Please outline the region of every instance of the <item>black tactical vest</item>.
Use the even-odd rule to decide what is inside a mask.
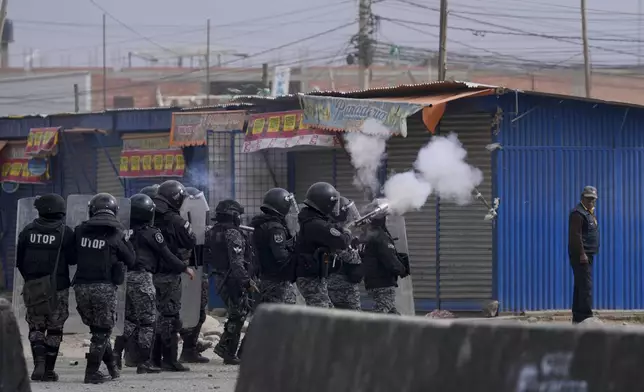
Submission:
[[[579,204],[573,211],[581,214],[584,220],[582,231],[582,238],[584,251],[586,254],[593,255],[597,253],[599,248],[599,231],[597,221],[594,215],[589,212],[583,205]]]
[[[55,265],[58,252],[64,233],[64,227],[61,232],[61,227],[55,228],[39,228],[34,225],[29,225],[24,232],[25,237],[24,270],[27,276],[41,277],[52,273]],[[64,254],[61,252],[60,257],[64,258]],[[63,271],[63,268],[59,268],[59,272]]]
[[[230,266],[230,261],[227,241],[225,237],[225,232],[230,229],[235,229],[234,225],[217,223],[212,228],[209,233],[207,244],[210,250],[210,253],[208,263],[214,270],[214,272],[226,273]]]
[[[112,271],[113,257],[112,244],[116,238],[113,230],[106,229],[107,233],[100,233],[96,231],[90,231],[82,230],[76,233],[76,246],[78,263],[76,277],[76,283],[82,284],[95,283],[107,283],[112,282]]]

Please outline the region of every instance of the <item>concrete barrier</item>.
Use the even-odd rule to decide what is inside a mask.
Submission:
[[[422,391],[531,392],[543,391],[592,392],[644,390],[644,334],[638,329],[621,329],[617,327],[598,326],[577,328],[571,325],[529,325],[512,322],[436,321],[420,317],[401,317],[283,305],[261,306],[251,323],[247,336],[236,392],[418,392]]]
[[[29,377],[25,360],[20,332],[17,322],[12,310],[11,303],[4,299],[0,298],[0,392],[31,392]]]

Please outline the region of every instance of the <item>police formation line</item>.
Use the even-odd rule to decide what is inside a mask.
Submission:
[[[271,189],[264,196],[260,214],[252,218],[248,227],[241,224],[245,208],[235,200],[224,200],[218,203],[212,216],[212,226],[208,225],[208,205],[202,192],[175,181],[147,187],[128,199],[101,193],[94,196],[70,195],[66,201],[59,195],[49,194],[30,199],[20,199],[18,206],[18,242],[16,260],[17,276],[25,279],[13,305],[25,307],[34,364],[33,381],[58,381],[54,370],[65,323],[72,316],[79,317],[91,332],[84,382],[95,384],[118,378],[125,352],[125,366],[136,366],[138,374],[190,370],[181,363],[205,363],[209,360],[200,354],[211,347],[197,338],[206,317],[208,276],[214,276],[217,290],[227,309],[227,318],[222,336],[213,351],[228,365],[240,364],[244,343],[241,335],[245,320],[259,302],[295,304],[298,289],[308,306],[361,310],[359,284],[363,281],[375,304],[374,311],[396,314],[395,293],[398,278],[410,275],[407,254],[398,252],[386,225],[386,215],[375,213],[379,205],[374,201],[366,207],[369,218],[356,223],[360,215],[352,201],[340,195],[331,184],[320,182],[309,187],[301,211],[292,193],[280,188]],[[99,372],[100,363],[106,364],[109,376]],[[180,336],[183,341],[182,353],[178,355]],[[111,335],[116,335],[112,348]]]

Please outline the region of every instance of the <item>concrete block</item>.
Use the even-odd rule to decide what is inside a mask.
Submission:
[[[597,325],[581,328],[570,325],[532,325],[513,322],[465,321],[452,320],[448,323],[421,317],[405,317],[279,305],[262,305],[252,320],[235,392],[349,392],[362,391],[375,392],[466,391],[489,392],[574,391],[582,392],[601,391],[633,391],[634,386],[644,385],[644,334],[637,330]]]

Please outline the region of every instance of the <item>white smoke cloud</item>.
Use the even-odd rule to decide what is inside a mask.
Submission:
[[[378,170],[385,156],[386,144],[391,135],[389,130],[378,121],[374,119],[368,119],[363,122],[362,130],[358,132],[347,132],[344,136],[346,144],[346,148],[350,155],[352,164],[356,171],[353,184],[362,191],[367,186],[375,196],[380,187],[378,176]]]
[[[383,192],[386,198],[389,202],[389,208],[396,214],[402,214],[409,211],[420,209],[432,193],[432,186],[414,171],[408,171],[403,173],[399,173],[394,175],[388,179],[383,188]]]
[[[472,190],[482,183],[483,177],[482,171],[466,163],[467,152],[463,147],[456,134],[451,133],[444,137],[432,137],[431,141],[419,151],[414,167],[433,188],[436,193],[443,199],[454,202],[459,205],[469,204],[472,200]]]
[[[390,209],[397,214],[401,214],[421,208],[433,192],[446,201],[450,201],[460,205],[468,204],[473,200],[472,195],[473,190],[484,181],[482,171],[466,163],[467,152],[462,146],[456,134],[451,133],[445,137],[435,136],[418,153],[413,170],[393,175],[388,179],[383,188],[384,195],[389,201]]]

